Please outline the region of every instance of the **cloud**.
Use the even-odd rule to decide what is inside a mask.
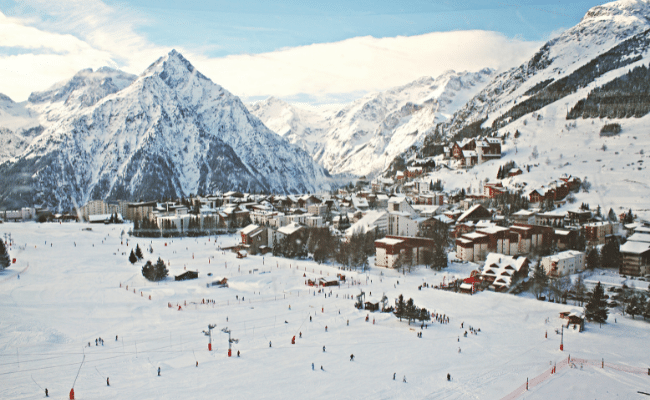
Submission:
[[[204,74],[230,91],[245,99],[256,99],[272,95],[289,100],[306,98],[315,103],[340,102],[347,92],[356,97],[361,93],[382,90],[404,84],[423,76],[436,76],[449,69],[474,71],[487,67],[503,70],[520,64],[532,56],[542,43],[510,39],[499,33],[486,31],[456,31],[452,32],[431,33],[417,36],[388,38],[358,37],[338,42],[304,46],[255,55],[236,55],[213,59],[201,58],[192,61]]]
[[[540,47],[541,43],[508,38],[500,33],[485,31],[462,31],[431,33],[417,36],[383,38],[357,37],[341,41],[282,49],[268,53],[235,55],[219,58],[208,58],[206,49],[200,45],[192,47],[171,43],[167,46],[153,45],[137,28],[151,23],[123,5],[109,6],[98,0],[72,0],[62,1],[24,0],[10,13],[21,17],[9,17],[0,12],[0,71],[0,91],[18,101],[25,100],[31,92],[44,90],[54,83],[71,77],[83,68],[97,68],[106,65],[137,74],[173,47],[180,51],[203,73],[214,81],[245,100],[261,99],[273,95],[289,101],[309,102],[315,104],[350,101],[366,93],[405,84],[422,76],[436,76],[449,69],[473,71],[488,67],[500,70],[515,66],[526,60]]]

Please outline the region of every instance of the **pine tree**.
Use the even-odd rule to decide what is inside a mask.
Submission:
[[[604,292],[600,282],[598,282],[592,293],[591,297],[585,308],[586,319],[600,323],[606,323],[608,312],[607,306],[606,302],[604,298]]]
[[[629,300],[628,304],[625,311],[632,316],[634,320],[636,315],[642,315],[644,310],[643,309],[642,299],[637,296],[638,295],[633,295]]]
[[[129,256],[129,262],[132,262],[130,263],[134,264],[139,260],[132,249]]]
[[[620,246],[617,240],[610,240],[602,247],[601,254],[601,263],[602,267],[606,268],[619,269],[621,263],[621,259]]]
[[[405,317],[408,318],[409,326],[411,321],[411,320],[415,320],[419,315],[419,311],[415,305],[413,300],[414,299],[410,298],[409,299],[406,303],[405,310]]]
[[[400,294],[398,298],[395,302],[395,306],[394,315],[400,319],[400,322],[404,316],[405,318],[406,305],[404,301],[403,295]]]
[[[537,298],[539,299],[541,295],[546,291],[548,284],[548,277],[545,272],[543,266],[538,262],[534,269],[533,276],[533,290]]]
[[[5,244],[3,240],[1,238],[0,241],[0,270],[4,270],[5,269],[11,265],[11,259]]]
[[[138,259],[138,260],[142,260],[143,258],[143,254],[141,249],[138,244],[137,246],[136,244],[135,255]]]
[[[601,263],[600,260],[600,255],[597,248],[596,247],[592,247],[587,253],[586,258],[586,268],[589,269],[594,270],[592,269],[600,268]]]
[[[168,275],[168,271],[164,262],[161,258],[159,258],[154,266],[151,261],[147,261],[147,263],[143,266],[142,271],[143,276],[147,279],[151,281],[159,281],[163,279]]]
[[[617,222],[618,220],[616,214],[612,208],[611,207],[608,213],[608,220],[612,222]]]
[[[643,317],[645,321],[646,318],[650,318],[650,297],[649,297],[646,302],[645,307],[643,313]]]
[[[497,174],[497,179],[503,179],[502,167],[500,166],[498,171]]]

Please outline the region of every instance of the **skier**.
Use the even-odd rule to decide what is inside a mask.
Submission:
[[[302,338],[302,334],[303,333],[299,332],[299,338]]]
[[[393,376],[393,380],[397,379],[396,378],[396,373],[394,373]]]
[[[107,386],[110,386],[109,379],[109,377],[107,377]]]
[[[459,346],[458,351],[459,355],[461,353],[461,349]]]
[[[447,381],[450,381],[450,375],[448,372],[447,377]]]
[[[238,349],[237,353],[237,357],[240,357],[240,352]]]
[[[271,349],[272,345],[271,341],[269,341],[269,342],[269,346]]]
[[[118,335],[116,335],[116,339],[114,340],[118,341]]]
[[[96,342],[96,346],[98,346],[98,340],[96,337],[95,342]]]
[[[198,367],[198,361],[196,361],[196,367]]]
[[[310,314],[310,322],[312,322],[312,316]]]
[[[45,396],[48,397],[49,397],[49,393],[47,388],[45,388]]]
[[[327,332],[327,328],[328,329],[326,325],[325,327],[325,331]]]
[[[161,369],[162,368],[158,367],[158,376],[161,376]]]
[[[323,352],[327,351],[326,350],[326,348],[324,345],[323,347]]]
[[[321,366],[320,368],[323,372],[324,370],[324,369],[322,365]]]
[[[404,374],[403,381],[405,384],[407,382]]]
[[[350,356],[350,361],[353,361],[354,360],[354,356],[352,353]]]
[[[311,366],[312,366],[312,370],[314,370],[314,363],[312,363]]]

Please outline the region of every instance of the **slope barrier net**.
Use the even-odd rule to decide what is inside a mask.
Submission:
[[[647,375],[650,379],[650,368],[635,367],[605,362],[602,360],[594,360],[575,358],[568,356],[536,377],[529,380],[501,399],[502,400],[514,400],[528,391],[544,382],[550,378],[560,370],[568,367],[575,368],[580,368],[587,366],[598,368],[607,368],[629,373],[641,375]]]

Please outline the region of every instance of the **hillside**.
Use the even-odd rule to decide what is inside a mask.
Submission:
[[[449,71],[436,78],[424,77],[405,85],[382,92],[370,94],[337,110],[325,109],[320,113],[304,110],[276,99],[270,99],[250,106],[251,112],[280,134],[309,151],[313,158],[333,173],[348,173],[358,175],[374,175],[383,170],[396,156],[412,146],[421,144],[425,136],[430,133],[437,123],[444,121],[485,85],[493,74],[493,70],[485,69],[480,71],[459,73]]]

